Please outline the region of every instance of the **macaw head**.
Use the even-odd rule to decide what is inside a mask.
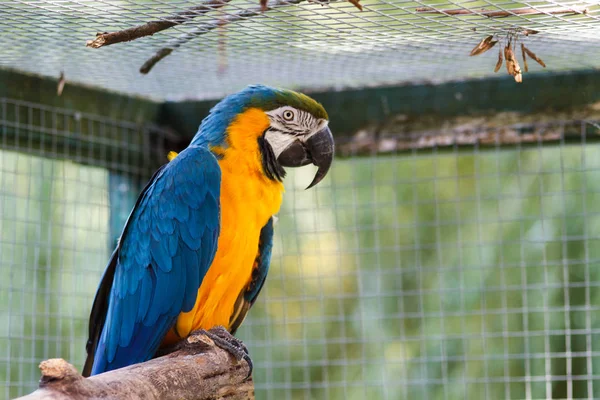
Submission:
[[[284,167],[299,167],[312,163],[318,167],[317,173],[307,189],[314,186],[324,178],[332,163],[334,152],[334,143],[332,134],[328,126],[328,116],[322,105],[306,95],[289,90],[278,89],[260,85],[252,85],[241,91],[227,97],[217,104],[202,122],[198,132],[192,141],[192,145],[207,145],[217,157],[227,157],[230,149],[246,152],[260,160],[261,169],[265,176],[271,180],[282,181],[285,176]]]

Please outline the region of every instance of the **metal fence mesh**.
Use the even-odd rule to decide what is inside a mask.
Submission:
[[[154,157],[161,153],[161,163],[165,154],[160,149],[160,140],[152,151],[148,145],[150,138],[149,131],[131,123],[4,98],[0,98],[0,230],[0,388],[0,398],[10,398],[27,393],[37,386],[39,361],[47,358],[62,357],[80,367],[84,360],[88,313],[100,276],[114,243],[116,226],[122,226],[139,192],[157,161]]]
[[[470,50],[488,34],[502,34],[513,29],[532,29],[540,32],[524,39],[529,47],[545,60],[547,67],[544,71],[559,71],[600,67],[600,38],[597,34],[600,20],[600,7],[594,1],[443,1],[362,0],[362,13],[346,0],[324,5],[304,1],[286,6],[284,0],[271,0],[269,4],[284,5],[264,13],[219,26],[219,22],[257,6],[257,0],[232,0],[222,7],[149,37],[96,49],[85,48],[86,41],[94,38],[97,32],[111,32],[156,20],[167,19],[173,14],[203,3],[190,0],[105,1],[87,0],[45,1],[4,0],[0,4],[0,66],[56,77],[64,70],[67,81],[80,82],[123,92],[161,99],[214,99],[237,90],[251,82],[257,82],[294,88],[323,89],[421,82],[436,82],[493,75],[495,51],[476,57],[468,57]],[[482,14],[462,15],[435,14],[416,12],[421,7],[431,7],[443,13],[450,9],[508,11],[511,17],[489,18]],[[146,76],[138,72],[143,63],[160,49],[165,47],[175,49]],[[557,8],[587,9],[587,14],[552,14]],[[512,15],[527,8],[537,10],[540,14]],[[542,67],[531,65],[532,72],[542,71]],[[195,36],[192,40],[180,39],[186,35]]]
[[[280,237],[274,272],[260,305],[270,317],[261,322],[257,310],[241,334],[274,324],[274,337],[267,331],[248,341],[257,356],[256,347],[264,345],[267,359],[264,378],[257,376],[257,387],[266,391],[265,398],[447,399],[598,398],[597,310],[598,263],[594,248],[597,238],[595,208],[598,166],[594,156],[598,146],[580,145],[462,153],[434,154],[338,161],[328,187],[321,187],[316,195],[294,190],[281,214]]]
[[[582,122],[580,143],[491,149],[416,151],[382,157],[337,159],[328,178],[313,190],[303,191],[312,174],[308,169],[294,170],[286,180],[287,191],[278,222],[272,266],[265,288],[238,335],[248,344],[254,363],[257,399],[437,399],[600,398],[600,326],[598,301],[600,281],[600,166],[598,145],[585,143],[591,126],[598,126],[595,121]],[[159,144],[149,153],[146,127],[2,98],[0,178],[0,398],[14,397],[35,389],[38,377],[37,364],[45,358],[64,357],[80,368],[83,361],[87,318],[95,289],[117,235],[142,185],[156,165],[163,162],[167,150]]]
[[[285,202],[279,215],[272,265],[265,289],[239,332],[253,356],[257,399],[435,399],[600,398],[600,251],[600,176],[599,145],[586,140],[600,133],[598,121],[565,122],[551,129],[569,131],[569,140],[551,144],[540,141],[514,146],[422,149],[376,157],[337,159],[328,178],[313,190],[303,191],[312,174],[305,169],[289,172]],[[217,23],[258,5],[255,0],[232,0],[223,7],[155,35],[98,49],[84,47],[96,32],[113,31],[164,18],[199,3],[192,1],[1,0],[0,6],[0,66],[55,77],[63,70],[68,82],[77,82],[156,99],[214,99],[254,82],[313,90],[437,81],[492,76],[496,51],[468,58],[469,51],[485,36],[522,28],[540,31],[522,40],[547,62],[546,72],[600,68],[600,6],[590,1],[442,1],[362,0],[363,13],[347,2],[287,4],[274,0],[275,9],[218,27]],[[167,154],[162,135],[155,127],[0,97],[0,398],[13,398],[36,388],[40,360],[60,356],[82,367],[88,313],[100,275],[140,189]],[[447,10],[517,11],[532,8],[541,14],[490,18],[482,14],[451,16]],[[164,46],[174,50],[145,77],[138,72],[140,65]],[[552,10],[568,7],[587,12],[556,14]],[[495,126],[485,132],[488,139],[503,130]],[[433,7],[439,14],[417,12],[419,7]],[[390,148],[402,151],[403,136]],[[543,69],[530,62],[532,72]]]

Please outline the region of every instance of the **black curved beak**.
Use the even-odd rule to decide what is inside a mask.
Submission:
[[[334,141],[330,128],[326,127],[312,135],[305,141],[301,138],[295,141],[279,155],[277,159],[282,166],[287,167],[300,167],[311,163],[318,167],[317,172],[311,183],[306,189],[308,189],[319,183],[326,175],[332,163],[334,154]]]

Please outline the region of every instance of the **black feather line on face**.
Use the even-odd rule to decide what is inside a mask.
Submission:
[[[266,140],[263,135],[258,138],[258,143],[261,154],[263,170],[265,174],[268,178],[272,180],[283,181],[283,178],[285,178],[286,172],[282,166],[278,162],[271,146]]]

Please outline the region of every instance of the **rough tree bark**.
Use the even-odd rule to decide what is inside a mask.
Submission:
[[[108,372],[88,378],[83,378],[73,366],[62,359],[52,359],[44,361],[40,364],[42,375],[38,390],[18,399],[23,400],[110,399],[154,399],[168,400],[172,399],[211,400],[225,399],[230,400],[254,399],[254,386],[251,378],[246,379],[249,372],[249,365],[244,361],[238,361],[226,351],[216,346],[211,339],[200,333],[195,333],[176,351],[162,357],[156,358],[147,362]]]

